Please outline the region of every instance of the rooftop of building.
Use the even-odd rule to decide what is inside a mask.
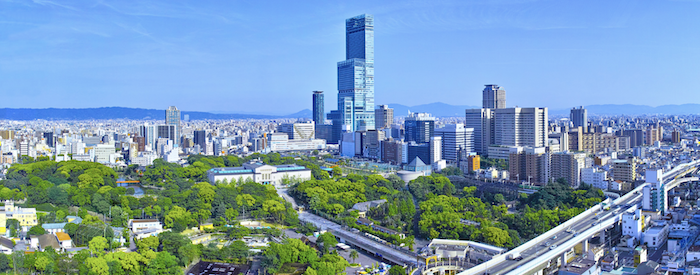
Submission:
[[[560,270],[565,271],[569,273],[579,274],[583,274],[587,272],[589,270],[596,265],[595,261],[582,258],[577,258],[560,269]]]
[[[71,240],[70,236],[66,233],[62,232],[58,232],[57,231],[56,236],[59,242],[62,241],[66,241]]]

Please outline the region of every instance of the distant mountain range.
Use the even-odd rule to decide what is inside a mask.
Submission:
[[[592,105],[584,106],[588,111],[588,115],[619,115],[623,114],[628,115],[658,114],[671,115],[677,115],[700,114],[700,104],[665,105],[654,107],[643,105],[621,104],[603,104],[601,105]],[[459,117],[464,116],[465,109],[480,108],[480,106],[452,105],[439,102],[420,105],[410,107],[399,104],[388,104],[389,108],[394,108],[394,116],[407,116],[408,112],[423,112],[430,113],[437,117]],[[549,108],[549,115],[568,115],[571,108]]]
[[[76,109],[58,108],[36,109],[18,108],[20,109],[6,108],[0,108],[0,119],[15,120],[34,120],[38,119],[53,120],[81,120],[104,119],[164,119],[166,110],[150,109],[115,107],[103,107],[101,108],[88,108]],[[199,112],[181,111],[182,116],[189,115],[190,120],[217,119],[264,119],[287,118],[304,118],[311,117],[311,111],[306,109],[293,114],[281,116],[267,115],[241,114],[217,114],[205,112]]]
[[[101,108],[84,108],[80,109],[58,108],[37,109],[19,108],[0,108],[0,119],[13,120],[34,120],[38,119],[53,120],[80,120],[103,119],[164,119],[166,110],[117,107],[103,107]],[[665,105],[654,107],[643,105],[622,104],[585,105],[589,115],[618,115],[622,114],[629,115],[657,114],[674,115],[700,114],[700,104]],[[438,102],[427,104],[409,106],[398,104],[388,104],[389,108],[393,108],[395,117],[407,116],[408,112],[425,112],[437,117],[463,117],[465,109],[480,108],[479,106],[454,105]],[[190,120],[219,119],[265,119],[288,118],[311,118],[313,112],[307,108],[294,114],[284,115],[234,114],[182,111],[182,115],[189,115]],[[553,109],[549,108],[549,115],[568,115],[570,109]]]

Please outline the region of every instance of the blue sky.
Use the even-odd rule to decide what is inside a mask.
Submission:
[[[398,103],[411,106],[426,103],[443,102],[455,105],[480,105],[482,85],[496,83],[507,89],[507,105],[550,107],[554,109],[593,104],[642,104],[654,106],[666,104],[700,103],[700,1],[479,1],[171,1],[98,1],[0,0],[0,107],[23,108],[73,108],[115,106],[164,109],[171,105],[190,111],[285,114],[311,107],[312,90],[325,90],[327,112],[336,105],[336,62],[344,59],[344,19],[367,12],[375,16],[375,102],[379,104]]]

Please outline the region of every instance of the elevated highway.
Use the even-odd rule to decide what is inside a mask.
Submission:
[[[584,250],[587,250],[588,240],[603,231],[614,226],[620,222],[624,213],[634,211],[642,206],[642,189],[651,184],[645,183],[624,195],[614,200],[609,198],[560,225],[522,245],[479,265],[459,273],[459,275],[506,274],[518,275],[527,274],[534,274],[545,268],[551,260],[562,257],[576,245],[583,244]],[[700,159],[686,164],[680,165],[662,175],[662,179],[665,184],[666,190],[670,190],[682,183],[697,180],[697,177],[684,177],[695,170],[700,166]],[[520,254],[524,258],[520,261],[507,259],[509,255],[515,252]]]

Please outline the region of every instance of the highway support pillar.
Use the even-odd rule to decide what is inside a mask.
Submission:
[[[567,263],[566,256],[566,252],[564,252],[561,257],[561,267],[564,267]]]
[[[586,254],[588,252],[589,246],[589,241],[588,239],[584,239],[582,243],[582,254]]]

